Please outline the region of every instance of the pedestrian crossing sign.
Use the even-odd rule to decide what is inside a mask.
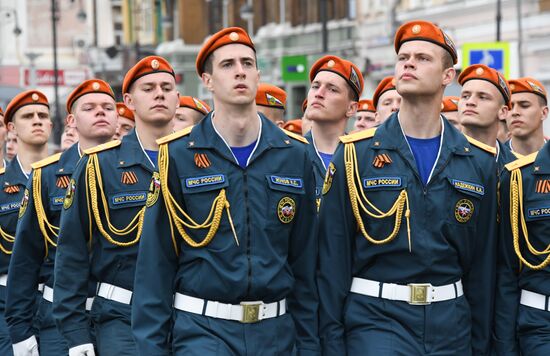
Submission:
[[[483,64],[500,72],[508,79],[510,76],[510,46],[509,42],[479,42],[475,43],[465,43],[462,47],[462,58],[463,68],[475,64]]]

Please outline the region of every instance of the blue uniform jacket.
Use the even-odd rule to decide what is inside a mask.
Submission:
[[[88,207],[90,203],[87,192],[86,167],[90,156],[84,155],[78,163],[73,174],[74,185],[73,191],[67,194],[61,216],[61,222],[55,268],[53,315],[60,331],[67,341],[69,348],[91,342],[88,317],[85,308],[89,280],[108,283],[133,291],[134,274],[138,248],[138,243],[123,248],[110,242],[99,232],[93,213]],[[125,228],[144,206],[154,169],[140,146],[135,130],[123,138],[120,145],[103,150],[97,153],[111,224],[118,229]],[[137,229],[125,236],[117,236],[109,230],[101,200],[98,196],[102,224],[116,241],[129,242],[136,238]],[[107,143],[103,147],[112,145]]]
[[[27,187],[29,194],[26,208],[19,221],[16,236],[16,240],[9,268],[8,281],[9,287],[7,297],[6,320],[10,330],[11,339],[15,343],[22,341],[33,335],[33,326],[35,295],[38,283],[44,283],[53,289],[53,272],[56,247],[47,241],[40,229],[36,204],[33,193],[33,178],[40,170],[41,182],[41,196],[42,206],[48,221],[54,226],[59,227],[59,223],[63,200],[69,180],[80,157],[77,143],[61,155],[57,154],[43,160],[44,166],[33,170],[29,179]],[[57,239],[53,233],[46,227],[50,239],[55,243]]]
[[[320,333],[323,353],[333,355],[345,355],[345,306],[353,277],[405,285],[409,283],[430,283],[435,286],[453,283],[462,279],[464,292],[471,309],[473,355],[487,354],[490,344],[494,289],[496,234],[496,198],[497,172],[494,155],[476,147],[445,120],[441,150],[431,179],[425,187],[421,181],[413,155],[403,134],[396,112],[369,137],[363,132],[364,139],[355,141],[361,186],[367,197],[376,207],[385,212],[393,205],[401,190],[406,189],[410,205],[411,253],[409,247],[405,213],[398,234],[392,241],[381,245],[372,244],[360,232],[351,208],[344,164],[344,144],[339,146],[333,158],[334,174],[327,180],[319,217],[319,249]],[[361,212],[367,233],[375,239],[385,238],[393,231],[396,216],[379,219],[372,218]],[[464,222],[458,222],[459,202],[472,206]],[[390,162],[381,164],[388,156]]]
[[[1,249],[0,254],[0,275],[7,274],[13,248],[13,239],[4,234],[8,234],[15,238],[15,234],[18,220],[18,214],[24,194],[26,184],[28,179],[21,169],[17,157],[15,157],[7,166],[0,175],[0,227],[2,231],[0,238]],[[1,301],[2,307],[5,301]]]
[[[192,296],[225,303],[237,304],[242,301],[262,301],[269,304],[287,297],[287,304],[297,328],[297,348],[302,354],[318,353],[317,318],[318,299],[315,278],[317,244],[314,234],[316,212],[315,207],[314,182],[311,160],[303,143],[292,139],[263,116],[261,136],[246,168],[242,169],[237,163],[230,150],[214,129],[211,116],[207,116],[187,135],[168,143],[169,155],[168,183],[170,192],[186,212],[198,223],[203,222],[208,215],[214,199],[225,188],[239,245],[235,242],[225,208],[219,228],[212,241],[203,248],[191,248],[175,230],[175,247],[171,238],[171,232],[162,193],[154,205],[147,209],[137,267],[132,315],[132,327],[140,353],[145,355],[168,355],[174,292],[178,292]],[[281,203],[286,197],[295,203],[291,220],[279,217],[285,212]],[[186,232],[196,241],[202,241],[208,229],[194,230],[186,228]]]
[[[550,295],[550,266],[536,271],[521,263],[515,251],[510,221],[510,171],[505,170],[501,184],[501,217],[497,277],[497,291],[495,317],[495,347],[498,355],[519,355],[517,329],[518,308],[522,289],[545,295]],[[516,168],[521,170],[523,194],[523,215],[527,226],[529,242],[538,250],[544,250],[549,244],[550,215],[548,211],[550,204],[550,146],[547,142],[540,151],[519,159],[507,166],[512,170]],[[547,258],[549,254],[544,254],[537,256],[530,252],[526,244],[519,219],[519,212],[515,223],[519,228],[519,249],[521,253],[531,264],[538,265]]]

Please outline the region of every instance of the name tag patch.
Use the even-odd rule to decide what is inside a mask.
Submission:
[[[375,177],[371,178],[366,178],[363,180],[364,188],[367,189],[375,188],[380,187],[400,187],[402,184],[401,177]]]
[[[278,185],[287,186],[297,188],[302,188],[303,184],[302,179],[298,178],[291,178],[287,177],[273,176],[274,175],[270,176],[271,182]]]
[[[64,200],[65,196],[63,195],[59,196],[53,197],[51,199],[51,204],[54,206],[59,206],[63,205]]]
[[[225,182],[225,176],[222,174],[216,174],[218,175],[213,175],[198,177],[188,178],[185,180],[185,184],[187,188],[192,188],[210,185],[221,184]]]
[[[134,193],[124,193],[118,194],[112,197],[112,201],[113,205],[121,205],[131,203],[136,203],[145,202],[147,198],[147,193],[145,192],[136,192]]]
[[[4,214],[19,210],[19,209],[21,205],[21,201],[14,201],[16,202],[5,203],[1,205],[0,206],[0,214]]]
[[[484,187],[480,185],[464,181],[453,179],[451,181],[452,184],[456,189],[476,194],[482,196],[484,195]]]
[[[543,207],[529,208],[527,212],[527,218],[531,220],[539,219],[549,217],[550,215],[550,206],[546,207]]]

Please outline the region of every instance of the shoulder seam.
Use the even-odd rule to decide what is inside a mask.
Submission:
[[[344,144],[362,140],[364,139],[371,138],[374,136],[377,128],[371,128],[369,129],[350,134],[341,136],[339,137],[340,141]]]
[[[59,152],[46,158],[32,164],[30,166],[34,169],[42,168],[51,164],[58,162],[62,154],[63,153]]]
[[[309,142],[306,138],[295,133],[282,128],[280,129],[288,136],[303,143],[308,144],[309,144]]]
[[[190,126],[190,127],[185,128],[172,133],[161,138],[156,141],[159,145],[171,142],[172,141],[190,134],[191,131],[194,126]]]
[[[118,140],[113,140],[108,142],[91,148],[84,151],[85,154],[88,155],[96,153],[110,149],[114,148],[120,145],[122,141]]]
[[[471,137],[467,135],[464,135],[470,144],[471,144],[487,152],[493,154],[491,155],[496,155],[496,148],[490,146]]]
[[[510,171],[526,166],[534,162],[535,161],[538,154],[538,151],[535,152],[517,159],[505,165],[506,169]]]

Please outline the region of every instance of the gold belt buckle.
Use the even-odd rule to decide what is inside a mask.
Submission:
[[[251,302],[241,302],[240,305],[242,306],[243,310],[243,314],[241,322],[244,323],[255,323],[259,321],[259,317],[260,307],[263,303]]]
[[[421,284],[416,284],[412,283],[408,285],[410,289],[410,299],[409,304],[414,305],[427,305],[432,303],[428,298],[428,289],[432,287],[431,284],[427,283]]]

